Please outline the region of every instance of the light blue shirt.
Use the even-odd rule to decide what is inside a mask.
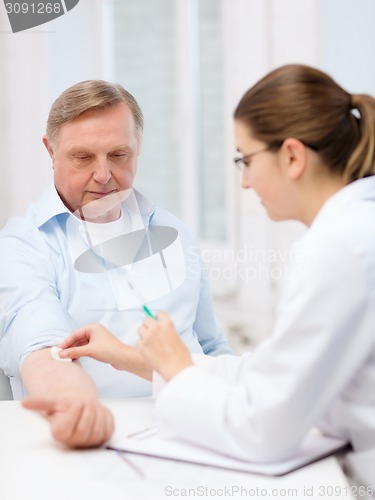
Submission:
[[[54,187],[50,187],[39,201],[30,206],[25,216],[11,218],[0,234],[0,366],[10,379],[14,396],[17,400],[26,394],[20,378],[20,365],[27,355],[34,351],[59,344],[72,330],[91,322],[100,322],[122,341],[129,345],[134,345],[138,339],[137,330],[144,318],[144,313],[140,307],[119,305],[119,300],[114,292],[113,275],[105,272],[80,272],[75,265],[75,252],[90,249],[82,227],[83,222],[73,216],[62,202]],[[231,352],[215,318],[208,280],[205,274],[197,242],[185,225],[173,215],[155,206],[138,192],[134,191],[140,214],[145,228],[168,226],[177,230],[185,268],[179,280],[169,292],[146,302],[151,311],[165,310],[170,314],[181,337],[191,352],[217,355]],[[97,385],[100,397],[111,398],[145,396],[151,394],[151,383],[124,371],[117,371],[109,365],[87,358],[81,358],[80,364]],[[122,207],[131,225],[134,218],[123,202]],[[121,282],[127,287],[127,278]],[[150,284],[157,288],[157,281]]]

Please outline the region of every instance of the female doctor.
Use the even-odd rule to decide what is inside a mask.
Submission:
[[[168,315],[160,312],[157,320],[146,318],[140,329],[138,347],[151,366],[167,382],[156,400],[156,415],[163,427],[187,440],[240,459],[265,462],[281,460],[293,454],[310,428],[317,425],[323,433],[348,439],[357,451],[375,447],[375,99],[366,95],[350,95],[322,71],[301,65],[288,65],[271,72],[246,92],[234,113],[237,148],[242,156],[234,160],[242,170],[242,189],[255,189],[271,219],[278,221],[294,219],[302,222],[310,228],[297,246],[295,262],[279,305],[273,334],[253,353],[239,357],[229,356],[193,358],[178,336]],[[101,325],[89,325],[72,334],[62,345],[61,357],[77,358],[88,355],[121,368],[121,344]]]

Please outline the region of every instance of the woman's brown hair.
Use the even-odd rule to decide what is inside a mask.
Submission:
[[[291,137],[296,138],[319,153],[324,162],[331,170],[341,174],[348,183],[360,178],[375,175],[375,99],[369,95],[361,94],[351,95],[335,82],[330,76],[319,70],[303,65],[286,65],[271,72],[246,92],[235,110],[234,118],[244,123],[256,138],[268,144],[270,149],[277,150],[286,138]]]

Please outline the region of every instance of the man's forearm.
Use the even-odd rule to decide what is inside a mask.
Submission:
[[[47,348],[31,353],[24,361],[21,368],[21,375],[24,383],[30,396],[34,397],[53,398],[64,394],[86,399],[97,399],[98,397],[95,385],[91,379],[84,371],[79,364],[72,362],[70,363],[53,360],[50,354],[50,349]]]
[[[51,358],[50,349],[48,348],[30,354],[24,361],[21,368],[21,376],[31,397],[23,400],[23,407],[39,412],[48,420],[53,437],[58,441],[71,448],[90,448],[100,446],[110,438],[114,429],[114,420],[110,411],[100,403],[95,385],[91,379],[76,362],[61,362]]]

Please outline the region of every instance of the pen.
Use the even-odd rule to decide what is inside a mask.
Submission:
[[[153,426],[151,427],[145,428],[127,435],[127,438],[135,439],[140,440],[138,439],[143,439],[154,435],[158,433],[159,431],[159,427],[157,426]]]
[[[143,305],[143,309],[147,316],[148,316],[156,320],[157,318],[156,316],[152,314],[152,313],[146,305]]]

